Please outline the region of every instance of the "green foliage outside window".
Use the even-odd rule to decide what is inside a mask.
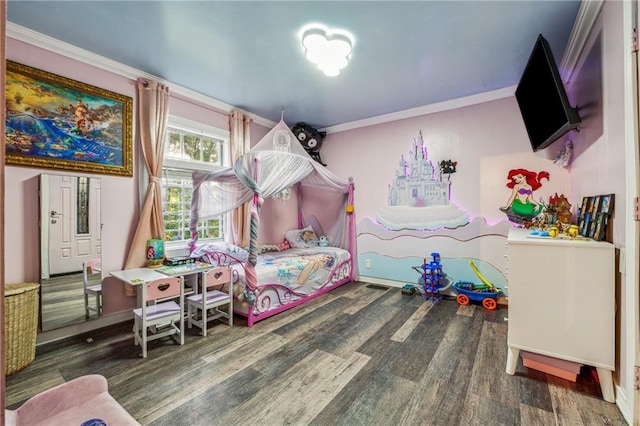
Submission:
[[[165,146],[165,163],[163,179],[163,214],[166,241],[174,241],[187,240],[191,238],[189,229],[192,186],[191,175],[192,171],[202,169],[199,165],[203,163],[221,165],[222,153],[224,141],[170,128]],[[224,216],[198,223],[198,239],[224,239]],[[171,167],[166,165],[173,159],[181,161],[180,167]]]
[[[221,161],[221,149],[222,141],[216,140],[215,139],[187,133],[182,133],[175,131],[170,131],[169,136],[168,147],[164,150],[167,157],[219,165]]]

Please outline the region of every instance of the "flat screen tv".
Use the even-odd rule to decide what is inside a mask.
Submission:
[[[538,151],[548,146],[569,131],[577,128],[580,122],[579,116],[576,108],[571,107],[553,55],[549,45],[542,35],[539,35],[516,90],[515,95],[520,109],[533,151]]]

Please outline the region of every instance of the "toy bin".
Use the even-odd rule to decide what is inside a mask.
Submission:
[[[521,351],[522,360],[525,367],[530,368],[568,380],[573,382],[577,382],[577,377],[580,373],[582,364],[555,358],[539,354],[523,351]]]
[[[39,289],[40,285],[36,283],[15,283],[5,285],[5,305],[4,309],[5,331],[4,341],[5,357],[5,374],[10,375],[26,367],[35,359],[35,355],[38,321]]]

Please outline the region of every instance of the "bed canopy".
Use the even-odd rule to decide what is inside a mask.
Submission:
[[[246,271],[249,288],[255,286],[254,272],[250,270],[256,259],[260,209],[265,198],[272,197],[286,199],[291,192],[296,191],[299,227],[311,225],[318,235],[326,235],[330,245],[343,248],[355,255],[353,218],[351,214],[353,202],[353,183],[351,178],[347,181],[342,180],[310,157],[295,137],[283,119],[272,129],[249,151],[237,160],[233,166],[213,173],[194,172],[190,227],[192,252],[197,242],[197,223],[231,211],[247,202],[252,202],[249,253]]]

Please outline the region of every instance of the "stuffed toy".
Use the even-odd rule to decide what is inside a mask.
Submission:
[[[318,243],[320,247],[328,247],[329,243],[327,237],[325,236],[321,236],[319,237],[319,241]]]
[[[319,153],[323,140],[326,135],[326,132],[319,132],[318,130],[303,122],[298,122],[292,129],[292,133],[294,134],[305,150],[314,160],[325,166],[327,165],[322,160]]]
[[[290,246],[289,242],[285,239],[282,243],[278,244],[278,249],[281,251],[286,250],[290,248]]]

